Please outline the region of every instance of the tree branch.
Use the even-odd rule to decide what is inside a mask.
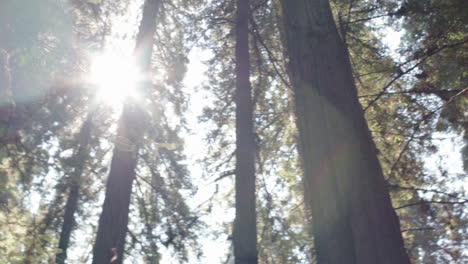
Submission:
[[[421,228],[414,228],[401,230],[401,233],[412,231],[420,231],[429,230],[433,230],[436,228],[430,227],[425,227]]]
[[[432,111],[424,115],[415,127],[414,130],[411,135],[409,140],[408,140],[403,148],[399,154],[398,157],[392,166],[388,174],[388,176],[387,180],[388,180],[392,177],[393,173],[404,154],[408,148],[410,143],[416,138],[416,134],[419,130],[421,125],[433,115],[450,104],[451,103],[459,96],[463,94],[467,91],[468,91],[468,88],[466,88],[461,91],[455,95],[450,98],[446,103]]]
[[[463,204],[468,203],[468,200],[463,200],[465,201],[422,201],[408,204],[394,208],[395,210],[399,210],[405,208],[418,205],[429,204]]]
[[[434,55],[447,48],[453,48],[468,42],[468,39],[464,39],[464,40],[459,42],[442,46],[437,49],[433,50],[427,50],[426,52],[426,56],[414,65],[406,70],[402,71],[385,85],[380,93],[378,93],[376,97],[364,108],[364,112],[366,111],[383,96],[393,83],[400,79],[403,76],[412,71],[418,67],[428,59]],[[408,63],[409,61],[403,64],[403,65]]]

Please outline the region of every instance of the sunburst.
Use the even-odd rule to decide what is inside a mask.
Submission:
[[[141,78],[133,59],[131,56],[123,56],[119,54],[107,52],[97,56],[92,60],[89,77],[91,82],[97,89],[96,95],[98,100],[110,105],[121,105],[127,98],[136,96],[136,87]]]

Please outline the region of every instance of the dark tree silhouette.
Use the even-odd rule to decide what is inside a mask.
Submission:
[[[255,198],[255,152],[253,128],[253,112],[252,91],[250,81],[249,31],[248,29],[250,13],[249,0],[238,0],[237,5],[236,34],[236,48],[235,52],[236,62],[236,91],[235,95],[236,111],[236,165],[235,163],[236,214],[234,226],[234,249],[235,263],[240,264],[252,264],[257,263],[256,219]]]

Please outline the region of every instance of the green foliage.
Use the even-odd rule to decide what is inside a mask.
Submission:
[[[69,261],[86,261],[94,235],[96,222],[113,144],[116,111],[95,103],[93,87],[84,81],[91,55],[101,50],[115,38],[133,38],[133,32],[120,32],[112,27],[117,19],[125,16],[132,2],[47,0],[43,1],[7,0],[0,3],[0,48],[9,58],[7,66],[11,81],[11,120],[0,123],[0,134],[13,136],[0,138],[0,263],[22,263],[29,257],[31,263],[48,263],[54,259],[63,217],[63,210],[70,188],[77,180],[71,175],[84,163],[76,222],[80,236],[72,237],[71,248],[77,257]],[[468,6],[464,0],[434,0],[368,1],[334,0],[332,6],[339,31],[349,50],[359,95],[400,220],[406,245],[414,263],[463,263],[467,259],[464,241],[468,240],[465,190],[457,185],[463,178],[442,165],[435,171],[427,169],[428,157],[439,152],[439,137],[460,136],[464,144],[462,151],[466,170],[468,159],[467,106],[468,61],[467,44]],[[179,1],[163,1],[161,17],[154,43],[152,84],[143,92],[144,124],[136,129],[147,131],[141,141],[137,178],[133,191],[127,250],[129,262],[146,259],[150,263],[160,263],[169,252],[182,262],[190,262],[202,256],[200,241],[212,237],[221,244],[231,231],[230,209],[233,203],[233,182],[229,177],[234,166],[234,34],[235,1]],[[260,263],[315,263],[308,211],[304,208],[294,111],[282,40],[280,14],[277,1],[251,0],[250,44],[255,111],[258,234]],[[189,53],[193,46],[209,53],[203,92],[208,95],[203,113],[199,118],[205,139],[198,165],[188,163],[182,146],[199,127],[188,127],[193,116],[187,107],[195,92],[184,85]],[[77,155],[80,127],[91,112],[94,126],[87,158]],[[200,206],[193,206],[192,195],[206,186],[216,186],[214,195]],[[389,27],[403,33],[398,50],[390,50],[383,39]],[[229,215],[220,220],[221,225],[207,226],[213,211],[222,211]],[[161,144],[173,144],[177,147],[171,150],[163,148]],[[192,168],[202,167],[202,175],[194,174]]]

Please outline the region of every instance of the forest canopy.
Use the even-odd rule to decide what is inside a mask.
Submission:
[[[468,163],[468,2],[463,0],[222,0],[119,0],[1,0],[0,5],[0,263],[97,263],[234,263],[238,264],[313,263],[323,264],[468,263],[468,217],[467,176]]]

